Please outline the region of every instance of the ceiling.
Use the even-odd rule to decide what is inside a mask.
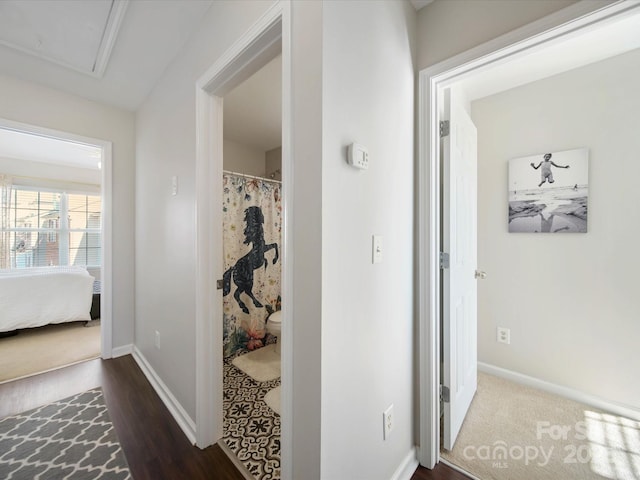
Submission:
[[[214,0],[50,0],[44,1],[0,0],[0,73],[37,83],[103,103],[133,111],[137,110],[168,66],[182,48]],[[570,41],[532,53],[515,61],[489,68],[464,80],[464,86],[471,100],[556,74],[640,47],[640,16],[636,15],[620,21],[612,22],[597,31],[574,37]],[[225,137],[266,151],[281,145],[281,56],[225,96]],[[432,0],[410,0],[418,11]]]
[[[282,91],[282,57],[279,55],[230,92],[224,98],[224,124],[223,129],[225,138],[266,152],[277,147],[281,146]]]
[[[0,5],[0,73],[132,111],[137,110],[170,63],[176,56],[213,2],[213,0],[157,0],[153,1],[125,0],[49,0],[45,1],[1,0]]]
[[[48,61],[91,75],[99,77],[103,75],[127,5],[125,1],[82,2],[63,0],[56,2],[33,2],[13,0],[3,0],[0,4],[0,44]]]
[[[620,19],[610,20],[598,28],[576,33],[569,39],[539,48],[512,60],[474,72],[457,84],[462,86],[469,101],[489,96],[522,85],[546,78],[640,48],[640,8],[636,8],[635,13]]]
[[[94,170],[98,170],[101,166],[102,152],[101,148],[89,145],[8,129],[0,129],[0,158],[19,160],[26,160],[36,162],[69,166]]]

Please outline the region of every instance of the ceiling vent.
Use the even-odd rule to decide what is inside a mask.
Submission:
[[[66,0],[27,2],[20,0],[1,0],[0,5],[0,44],[28,54],[98,78],[103,76],[123,18],[128,4],[129,0],[98,0],[88,1]]]

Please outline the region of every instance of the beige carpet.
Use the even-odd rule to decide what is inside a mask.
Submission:
[[[0,383],[44,372],[100,356],[100,323],[95,321],[85,328],[85,322],[76,322],[23,330],[17,335],[10,337],[0,338]]]
[[[580,480],[603,479],[640,480],[640,423],[601,411],[558,396],[479,372],[478,377],[478,389],[453,450],[440,452],[443,458],[484,480]]]
[[[280,415],[281,409],[281,386],[279,386],[266,393],[264,398],[265,402],[276,414]]]
[[[275,350],[275,344],[271,344],[261,348],[237,357],[233,359],[232,364],[257,381],[263,382],[273,380],[281,376],[280,356]]]

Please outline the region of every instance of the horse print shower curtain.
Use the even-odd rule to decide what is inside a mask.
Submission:
[[[281,201],[281,185],[276,182],[230,174],[223,174],[223,251],[224,261],[223,292],[224,356],[230,356],[240,349],[252,350],[264,346],[266,338],[265,321],[270,313],[280,308],[281,288],[281,274],[280,259],[282,206]]]

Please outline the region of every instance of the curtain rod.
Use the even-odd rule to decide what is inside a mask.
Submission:
[[[240,177],[253,179],[271,182],[281,184],[282,182],[278,180],[266,178],[264,177],[255,176],[227,170],[223,170],[223,173],[226,174],[240,176]]]

